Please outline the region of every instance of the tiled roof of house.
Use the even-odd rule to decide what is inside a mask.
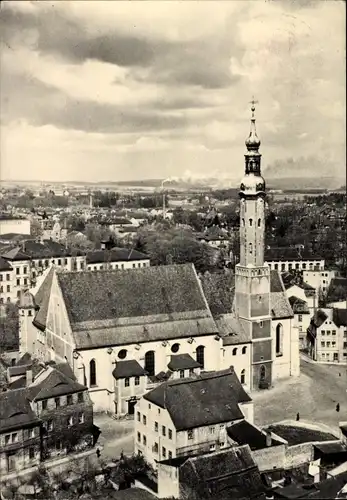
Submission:
[[[157,340],[216,333],[217,329],[207,304],[194,268],[193,264],[152,267],[106,272],[100,271],[56,274],[64,298],[76,343],[78,348],[94,347],[106,345],[120,345]]]
[[[132,261],[135,260],[147,260],[150,258],[145,254],[134,249],[122,248],[113,248],[110,250],[98,250],[88,253],[86,258],[87,264],[107,262]]]
[[[246,420],[241,420],[240,422],[236,422],[231,425],[227,427],[227,433],[229,437],[239,445],[243,445],[247,444],[253,450],[257,450],[262,449],[267,447],[267,443],[266,434]],[[275,438],[272,433],[271,440],[271,446],[279,445],[283,443]]]
[[[140,376],[144,376],[146,372],[136,360],[121,360],[116,362],[116,365],[112,373],[113,377],[117,379],[124,378]]]
[[[310,312],[306,301],[294,296],[290,296],[292,297],[289,297],[289,302],[292,309],[295,314],[309,314]]]
[[[195,456],[186,460],[179,470],[180,482],[184,483],[187,482],[186,486],[201,492],[208,491],[212,488],[213,492],[223,494],[223,499],[227,494],[232,498],[241,500],[248,499],[263,498],[263,493],[265,488],[262,482],[259,470],[253,458],[249,446],[244,446],[234,447],[218,452]]]
[[[0,271],[9,271],[13,269],[9,262],[2,257],[0,255]]]
[[[187,353],[182,353],[184,354],[171,355],[170,361],[168,365],[169,370],[174,371],[189,369],[192,369],[201,367],[200,363],[199,363],[195,360]]]
[[[278,319],[293,318],[293,312],[285,291],[285,289],[280,273],[276,270],[271,270],[270,273],[270,304],[272,316],[273,319]]]
[[[202,375],[193,379],[183,379],[166,382],[144,395],[145,399],[163,408],[167,409],[175,426],[176,430],[183,430],[220,423],[230,422],[234,420],[242,419],[243,415],[239,407],[239,403],[252,401],[250,397],[244,390],[233,369],[231,369]],[[184,400],[185,406],[181,405]]]
[[[54,267],[51,267],[46,277],[42,283],[34,298],[35,303],[39,310],[36,314],[33,322],[39,329],[44,330],[46,326],[48,311],[50,296],[51,289],[53,281],[54,273],[55,272]]]
[[[17,247],[8,248],[10,247],[8,247],[3,249],[1,256],[7,260],[13,261],[17,261],[30,260],[30,256],[21,249],[23,248],[15,246]]]
[[[341,308],[334,308],[333,311],[333,321],[338,327],[342,326],[347,327],[347,309]]]
[[[289,446],[310,442],[314,442],[331,441],[337,440],[337,437],[327,432],[313,429],[306,427],[292,425],[278,424],[274,424],[267,427],[267,430],[271,431],[276,434],[280,437],[288,442]]]
[[[22,357],[17,361],[16,366],[21,366],[25,365],[26,366],[30,364],[32,364],[32,358],[30,353],[24,353]]]
[[[2,433],[8,430],[30,425],[39,424],[39,419],[31,408],[30,403],[27,397],[26,389],[17,389],[15,390],[10,390],[0,393],[0,432]]]
[[[70,378],[57,368],[47,366],[35,379],[31,385],[27,388],[28,398],[31,400],[40,400],[74,393],[86,390],[86,387],[75,380]]]
[[[303,249],[292,247],[273,247],[265,249],[265,261],[292,261],[307,260],[318,261],[322,260],[321,257],[316,256],[311,254],[307,249]]]
[[[240,321],[232,314],[225,314],[217,318],[216,321],[219,333],[223,339],[223,345],[234,345],[247,343],[251,343],[251,333],[245,329]]]
[[[315,448],[319,450],[322,454],[337,454],[341,453],[343,454],[347,454],[347,445],[346,445],[340,441],[337,441],[333,442],[325,442],[317,444],[314,445]]]

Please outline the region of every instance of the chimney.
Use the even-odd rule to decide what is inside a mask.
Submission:
[[[270,431],[266,431],[266,447],[270,447],[272,443],[271,431],[270,433]]]
[[[26,370],[26,387],[28,387],[33,381],[33,372],[31,367]]]

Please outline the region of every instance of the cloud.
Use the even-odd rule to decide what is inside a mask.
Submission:
[[[249,126],[249,102],[253,93],[260,102],[257,108],[257,128],[261,138],[264,166],[282,157],[329,157],[343,171],[345,159],[345,37],[344,4],[340,2],[235,1],[231,2],[157,2],[153,9],[150,2],[4,2],[1,14],[1,119],[4,129],[2,140],[2,167],[16,177],[28,173],[29,167],[20,160],[20,151],[12,151],[19,142],[34,173],[40,165],[55,165],[57,174],[64,175],[58,163],[66,165],[65,176],[77,175],[80,164],[94,175],[128,177],[130,173],[148,177],[180,175],[186,170],[209,173],[218,166],[219,175],[242,175],[244,146]],[[56,171],[49,168],[46,174],[50,176]]]

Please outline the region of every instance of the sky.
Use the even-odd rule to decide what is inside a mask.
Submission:
[[[289,158],[311,164],[313,175],[345,175],[345,2],[337,0],[253,1],[105,1],[12,1],[2,1],[0,17],[1,47],[1,137],[1,179],[63,181],[114,181],[171,177],[191,178],[212,177],[239,179],[244,169],[245,140],[249,132],[250,104],[253,94],[258,102],[256,107],[257,129],[262,142],[263,170]]]

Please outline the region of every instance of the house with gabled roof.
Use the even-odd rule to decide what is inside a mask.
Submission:
[[[209,373],[204,373],[188,378],[168,381],[146,393],[136,405],[135,432],[135,451],[141,452],[150,463],[154,465],[157,461],[221,449],[229,446],[226,431],[227,426],[232,422],[243,420],[246,416],[252,423],[253,419],[253,402],[242,386],[232,367],[228,369]]]
[[[322,308],[317,310],[311,319],[310,324],[307,330],[307,345],[309,354],[313,360],[322,362],[347,363],[347,309],[337,308]]]

